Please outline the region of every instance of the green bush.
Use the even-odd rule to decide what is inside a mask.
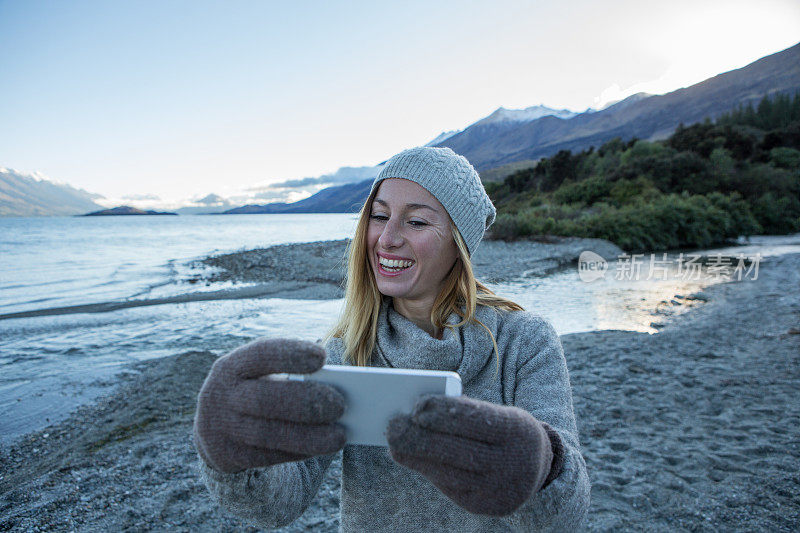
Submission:
[[[631,203],[635,201],[642,200],[647,201],[654,200],[660,193],[654,186],[650,180],[641,176],[631,180],[620,180],[615,183],[608,194],[608,196],[614,205],[619,206]]]
[[[588,205],[608,196],[611,191],[612,184],[600,176],[592,176],[581,181],[562,184],[553,194],[553,199],[559,203],[568,204],[578,203]]]
[[[766,192],[754,203],[753,210],[756,218],[766,233],[779,234],[793,233],[800,231],[800,201],[797,197],[787,196],[777,197],[771,192]]]
[[[784,147],[771,148],[769,158],[771,163],[776,167],[786,169],[796,169],[800,168],[800,153],[797,149]]]
[[[498,218],[493,229],[494,236],[509,238],[550,234],[606,238],[631,251],[658,250],[679,247],[704,247],[758,232],[785,233],[800,231],[800,94],[766,98],[756,106],[743,107],[713,122],[709,120],[687,127],[681,126],[664,142],[612,139],[596,150],[592,148],[576,153],[564,150],[541,160],[535,167],[516,172],[500,184],[492,184],[486,187],[498,209]]]
[[[523,210],[513,215],[501,213],[493,227],[493,235],[498,238],[512,238],[550,234],[609,239],[625,250],[636,253],[686,247],[706,247],[734,239],[743,234],[752,234],[760,229],[747,204],[737,195],[726,196],[718,192],[708,196],[671,194],[661,196],[649,202],[639,201],[619,207],[603,203],[597,204],[597,209],[591,210],[549,206],[545,209],[540,208]]]

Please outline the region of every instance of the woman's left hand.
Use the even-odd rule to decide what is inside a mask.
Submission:
[[[391,456],[397,462],[419,472],[459,506],[473,513],[499,516],[509,514],[521,506],[530,495],[542,487],[550,472],[554,456],[550,439],[543,423],[521,408],[501,405],[465,397],[429,396],[418,401],[411,415],[398,415],[391,419],[387,433]]]

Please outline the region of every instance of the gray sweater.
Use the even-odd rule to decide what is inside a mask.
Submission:
[[[590,505],[590,483],[582,454],[573,410],[571,385],[560,339],[550,323],[540,316],[527,312],[506,312],[480,306],[476,317],[494,333],[501,357],[498,371],[491,340],[481,325],[471,324],[454,331],[445,328],[443,339],[435,339],[393,309],[390,303],[383,303],[379,317],[376,349],[373,356],[372,366],[449,370],[460,373],[464,395],[478,399],[523,408],[558,432],[564,448],[563,466],[560,475],[529,499],[514,513],[501,517],[472,514],[453,503],[423,476],[394,462],[385,447],[348,445],[342,450],[341,530],[346,532],[383,531],[572,531],[581,529]],[[280,527],[300,516],[315,496],[334,454],[231,474],[220,473],[201,463],[204,480],[215,499],[230,511],[261,527]],[[333,338],[326,345],[329,364],[344,364],[342,340]],[[456,324],[459,318],[453,314],[447,322]]]

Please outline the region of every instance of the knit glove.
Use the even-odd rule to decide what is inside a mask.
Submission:
[[[287,339],[258,339],[231,352],[215,361],[199,393],[194,424],[194,439],[199,454],[210,467],[228,473],[285,462],[301,460],[317,455],[332,453],[342,448],[346,442],[344,428],[334,422],[343,415],[345,402],[341,394],[330,386],[310,381],[270,380],[269,373],[311,373],[321,368],[327,355],[322,347],[310,342]]]
[[[394,461],[419,472],[454,502],[471,513],[500,516],[509,514],[521,506],[531,494],[536,492],[560,472],[561,460],[555,462],[550,430],[555,439],[559,438],[554,430],[521,408],[501,405],[465,397],[427,396],[417,402],[411,415],[397,415],[390,420],[387,433],[390,453]],[[560,452],[560,440],[554,440]]]

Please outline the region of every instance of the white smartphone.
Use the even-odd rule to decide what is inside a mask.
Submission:
[[[416,402],[421,396],[429,394],[440,394],[450,396],[460,396],[462,392],[462,384],[459,373],[448,371],[425,370],[351,366],[343,365],[324,365],[319,371],[309,374],[273,374],[271,379],[315,380],[332,386],[344,395],[346,404],[345,411],[339,422],[345,427],[348,444],[388,446],[385,433],[389,421],[395,414],[411,412]]]

